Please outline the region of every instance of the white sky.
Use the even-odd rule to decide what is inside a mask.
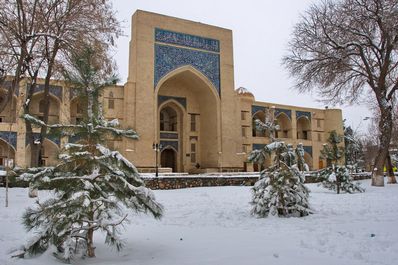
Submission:
[[[122,84],[127,80],[129,44],[132,14],[138,9],[144,10],[227,28],[233,30],[235,82],[235,88],[242,86],[248,88],[254,95],[256,100],[283,104],[322,108],[326,105],[317,101],[317,97],[307,94],[300,94],[293,89],[293,80],[289,78],[287,71],[281,65],[281,59],[285,53],[295,23],[299,20],[299,16],[314,2],[320,0],[249,0],[243,1],[221,0],[203,0],[199,1],[177,0],[113,0],[114,8],[118,13],[119,19],[123,21],[123,25],[125,36],[120,38],[117,42],[118,47],[115,55]],[[367,121],[363,121],[363,118],[371,115],[365,106],[335,106],[343,109],[343,118],[347,119],[347,124],[361,131],[366,131]]]

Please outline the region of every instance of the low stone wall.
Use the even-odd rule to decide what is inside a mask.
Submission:
[[[177,189],[199,187],[226,186],[253,186],[258,179],[258,174],[249,174],[251,175],[239,176],[232,175],[228,176],[223,175],[221,176],[212,175],[200,176],[202,175],[194,176],[193,175],[187,176],[160,176],[159,178],[149,177],[144,177],[144,179],[146,186],[152,189],[162,189],[166,190],[171,189]],[[370,174],[364,173],[353,174],[354,180],[370,179]],[[314,183],[319,182],[315,175],[307,175],[305,183]]]
[[[152,189],[175,189],[188,188],[199,187],[222,186],[252,186],[258,179],[258,177],[216,177],[210,176],[212,177],[171,177],[149,178],[144,178],[146,186]]]

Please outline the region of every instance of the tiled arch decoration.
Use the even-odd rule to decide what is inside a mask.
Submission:
[[[44,138],[54,143],[59,147],[61,143],[60,138],[56,136],[50,135],[48,135]],[[40,136],[40,134],[38,133],[33,133],[33,138],[34,140],[38,140]],[[27,137],[25,141],[25,146],[29,145],[29,142]]]
[[[15,132],[4,131],[0,131],[0,139],[1,139],[10,145],[15,149],[16,149],[17,143],[17,133]]]
[[[191,66],[207,77],[214,86],[218,94],[220,94],[220,66],[219,41],[212,39],[186,34],[156,28],[155,31],[155,42],[154,85],[155,88],[160,80],[160,79],[172,71],[183,66]]]

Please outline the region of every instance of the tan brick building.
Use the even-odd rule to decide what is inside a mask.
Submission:
[[[124,86],[109,87],[103,94],[103,102],[106,118],[118,118],[123,126],[135,129],[141,137],[139,141],[126,140],[110,142],[109,145],[117,149],[143,171],[152,171],[155,166],[156,153],[152,147],[156,143],[161,145],[158,160],[161,167],[169,168],[176,172],[193,172],[259,170],[258,166],[246,162],[247,154],[253,149],[258,148],[269,142],[269,138],[257,131],[253,125],[255,119],[264,120],[267,114],[273,116],[282,129],[276,134],[279,139],[292,144],[303,143],[306,153],[305,158],[311,169],[317,169],[325,165],[319,157],[322,146],[331,130],[343,134],[341,109],[317,109],[289,106],[255,101],[254,96],[244,88],[235,89],[232,35],[231,30],[138,10],[132,17],[132,38],[130,43],[129,72],[128,80]],[[29,147],[26,143],[24,121],[16,117],[20,115],[26,85],[22,82],[13,102],[0,115],[0,163],[10,155],[20,167],[28,165],[29,157]],[[67,86],[54,81],[51,88],[51,101],[50,122],[79,122],[80,109],[79,102]],[[46,164],[54,163],[54,156],[59,148],[65,143],[66,139],[47,139],[44,145],[43,160]],[[31,104],[33,115],[41,116],[41,103],[42,88],[39,86]]]

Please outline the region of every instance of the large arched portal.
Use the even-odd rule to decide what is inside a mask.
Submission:
[[[156,92],[158,105],[157,118],[159,140],[162,145],[171,145],[176,153],[177,160],[176,171],[188,171],[197,168],[218,168],[220,165],[220,110],[220,101],[218,92],[212,84],[201,72],[190,66],[185,66],[173,71],[160,80],[156,88]],[[194,140],[195,146],[191,145]]]

